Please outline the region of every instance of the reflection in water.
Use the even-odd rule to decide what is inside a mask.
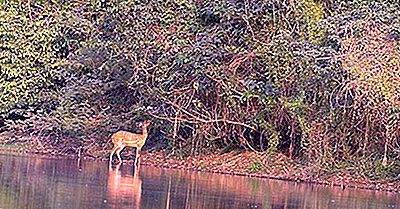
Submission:
[[[187,209],[192,208],[299,208],[350,208],[355,209],[374,208],[400,208],[400,194],[351,189],[342,190],[328,187],[280,181],[234,176],[146,167],[134,168],[128,165],[121,165],[109,170],[107,162],[81,161],[77,167],[77,160],[56,160],[28,157],[19,157],[8,155],[0,155],[0,209],[29,208],[156,208],[183,208]]]
[[[128,200],[128,204],[124,204],[124,206],[134,206],[130,208],[139,208],[141,200],[142,190],[142,182],[140,179],[140,171],[139,167],[135,167],[133,176],[121,176],[121,164],[117,164],[115,169],[109,170],[107,186],[108,195],[109,199],[113,199],[118,201],[118,199],[124,200]],[[119,208],[119,205],[112,205],[112,208]]]

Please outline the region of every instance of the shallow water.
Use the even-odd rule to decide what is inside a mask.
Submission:
[[[366,209],[385,208],[400,208],[400,195],[396,193],[377,192],[366,190],[348,189],[344,190],[322,186],[255,178],[175,170],[141,166],[139,172],[134,171],[131,165],[123,165],[109,170],[106,162],[83,161],[78,165],[76,160],[63,159],[59,160],[34,157],[25,157],[9,155],[0,155],[0,209],[37,208],[80,208],[177,208],[192,209],[203,208],[209,209],[218,208],[334,208]]]

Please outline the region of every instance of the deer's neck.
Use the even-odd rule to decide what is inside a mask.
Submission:
[[[146,139],[148,135],[147,128],[147,126],[143,126],[142,129],[142,134],[144,137]]]

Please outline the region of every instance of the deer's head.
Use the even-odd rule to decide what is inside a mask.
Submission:
[[[151,120],[145,120],[143,123],[143,127],[145,127],[149,126],[152,122]]]

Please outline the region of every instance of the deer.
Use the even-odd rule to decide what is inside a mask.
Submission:
[[[111,139],[114,145],[114,146],[111,151],[109,162],[109,166],[111,169],[112,164],[112,160],[114,153],[116,153],[120,164],[122,163],[122,159],[120,155],[120,152],[126,147],[136,147],[136,149],[135,166],[139,166],[140,162],[141,149],[144,145],[148,136],[148,134],[147,127],[151,124],[152,120],[145,120],[142,125],[142,134],[137,134],[126,131],[122,131],[122,130],[117,132],[112,135]]]

